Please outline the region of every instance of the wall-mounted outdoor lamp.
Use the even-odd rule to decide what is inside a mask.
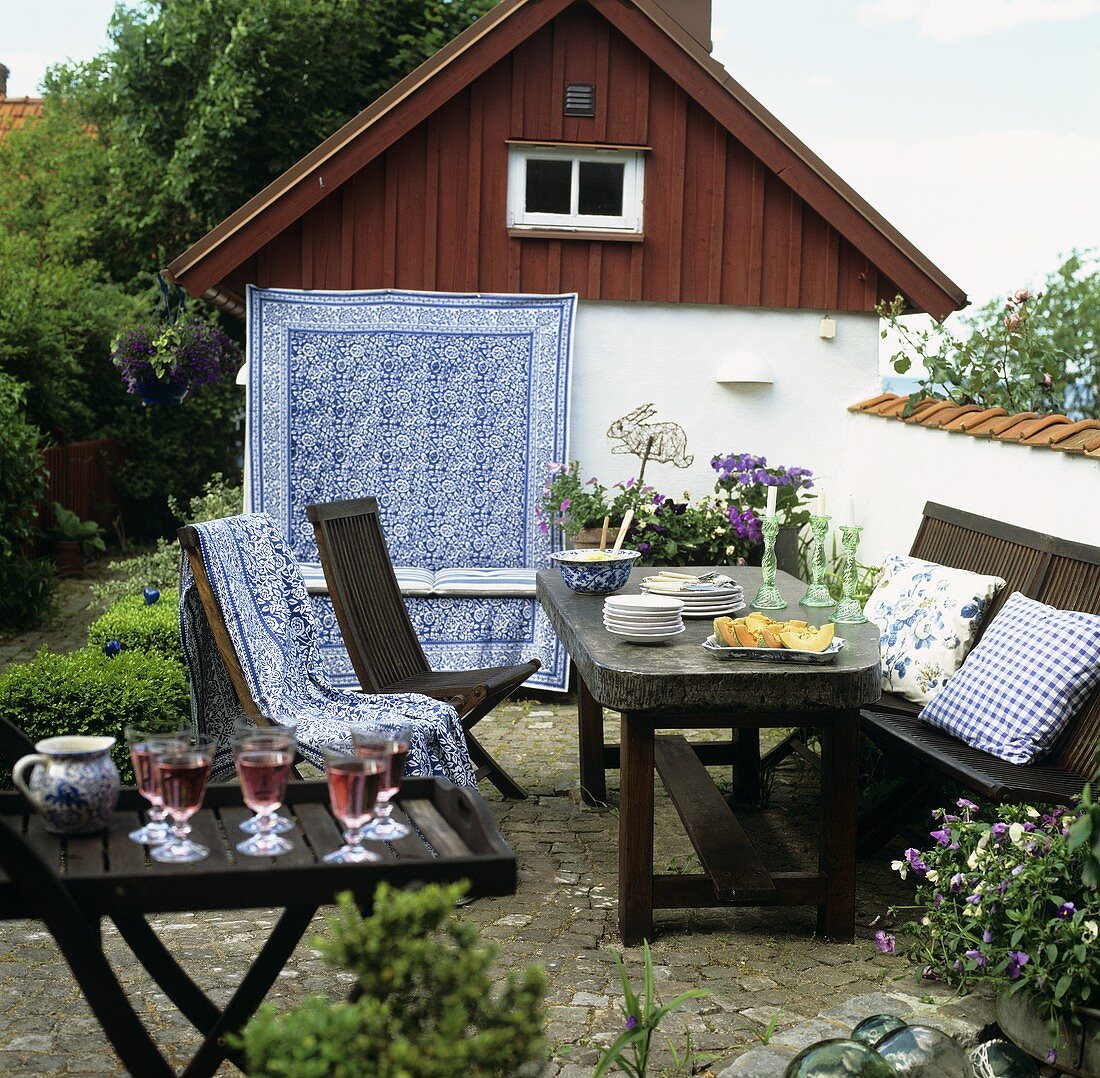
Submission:
[[[736,352],[720,361],[715,374],[715,382],[725,384],[769,384],[774,382],[774,376],[769,364],[757,354],[752,352]]]

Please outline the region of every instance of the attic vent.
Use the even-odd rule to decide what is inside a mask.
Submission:
[[[586,83],[571,83],[566,85],[565,92],[564,115],[568,116],[589,117],[595,117],[595,85]]]

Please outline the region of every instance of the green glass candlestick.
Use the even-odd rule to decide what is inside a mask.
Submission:
[[[764,545],[764,551],[761,564],[762,572],[762,583],[753,601],[754,608],[765,610],[786,608],[787,604],[775,584],[777,564],[774,548],[779,528],[779,520],[777,515],[763,517],[761,523]]]
[[[826,566],[825,543],[831,518],[826,515],[811,515],[810,524],[813,536],[810,561],[811,571],[811,582],[799,604],[808,607],[831,607],[836,605],[824,581]]]
[[[856,557],[862,527],[854,525],[841,525],[841,539],[845,557],[843,577],[843,596],[835,611],[831,620],[835,623],[858,624],[867,622],[861,607],[855,598],[856,580],[857,576]]]

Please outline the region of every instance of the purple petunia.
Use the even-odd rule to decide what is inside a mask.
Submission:
[[[960,872],[952,876],[949,885],[949,890],[953,893],[959,893],[965,885],[966,879],[966,875]]]
[[[930,836],[941,846],[946,847],[950,845],[951,839],[950,831],[945,828],[935,831],[929,832]]]
[[[886,954],[894,954],[896,950],[896,937],[881,930],[880,930],[875,935],[875,940],[876,946],[881,953]]]
[[[1008,825],[1002,822],[997,822],[992,825],[991,832],[995,839],[999,840],[1008,832]]]

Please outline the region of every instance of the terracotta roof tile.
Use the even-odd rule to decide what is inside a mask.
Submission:
[[[1025,444],[1036,446],[1049,446],[1053,438],[1057,436],[1063,428],[1072,425],[1072,421],[1067,416],[1054,414],[1055,415],[1045,415],[1021,425],[1019,432],[1019,440]]]
[[[909,424],[953,432],[961,432],[971,436],[993,438],[1009,444],[1021,444],[1037,448],[1052,448],[1100,459],[1100,420],[1090,419],[1075,421],[1062,414],[1041,414],[1034,412],[1009,414],[1002,408],[983,409],[975,404],[961,405],[954,402],[926,398],[918,402],[908,418],[902,415],[908,404],[908,397],[890,393],[884,393],[849,406],[849,411],[891,419],[899,419]]]
[[[0,96],[0,138],[10,131],[22,126],[30,119],[39,115],[43,109],[44,99],[31,97],[11,98]]]
[[[1051,441],[1050,448],[1068,452],[1083,453],[1086,445],[1100,440],[1100,421],[1092,419],[1086,419],[1059,430]]]

